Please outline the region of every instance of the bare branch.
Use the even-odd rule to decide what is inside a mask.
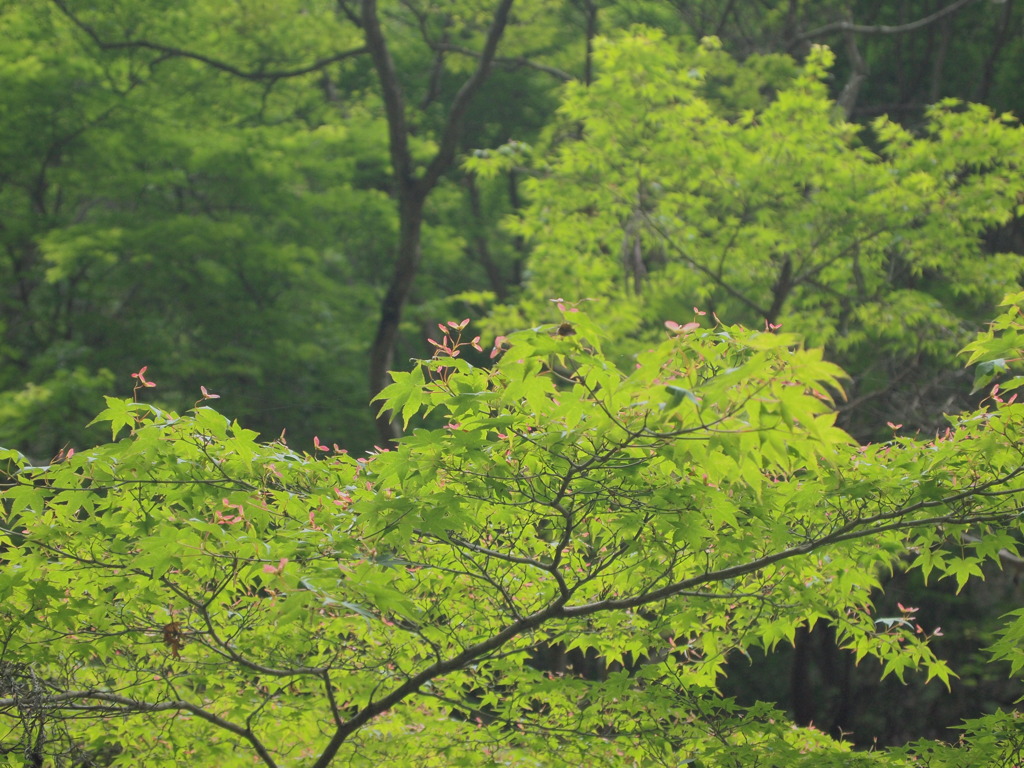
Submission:
[[[553,568],[534,559],[515,555],[511,553],[503,553],[484,546],[478,545],[460,537],[452,535],[450,540],[453,545],[490,558],[514,564],[529,566],[550,573]],[[421,535],[439,541],[444,541],[441,537],[418,531]]]
[[[339,12],[342,14],[357,27],[362,28],[362,21],[360,17],[348,7],[347,0],[337,0],[336,4]]]
[[[914,31],[929,25],[977,1],[978,0],[957,0],[952,4],[918,20],[904,24],[892,26],[888,25],[861,25],[848,20],[834,22],[800,34],[794,38],[794,42],[804,41],[818,36],[841,32],[865,34],[900,34]]]
[[[837,99],[836,103],[843,111],[845,119],[849,120],[853,114],[860,91],[869,74],[869,68],[862,56],[857,45],[855,34],[851,31],[846,31],[844,35],[847,47],[847,52],[852,65],[850,76]]]

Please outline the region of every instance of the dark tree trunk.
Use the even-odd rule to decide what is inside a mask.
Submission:
[[[394,368],[394,353],[403,309],[409,298],[422,255],[421,246],[421,236],[424,198],[412,191],[399,199],[400,230],[396,262],[388,290],[381,304],[381,312],[377,330],[370,352],[370,391],[375,395],[389,384],[389,372]],[[391,444],[399,435],[398,424],[393,422],[389,413],[385,412],[375,415],[378,433],[385,446]],[[379,402],[373,405],[375,412],[379,409]]]
[[[421,236],[425,201],[440,179],[454,164],[461,132],[470,102],[488,76],[514,0],[499,0],[476,68],[463,84],[453,99],[439,140],[437,153],[419,175],[410,150],[404,91],[381,26],[376,0],[362,0],[361,24],[379,82],[388,125],[389,149],[400,223],[396,259],[387,293],[382,303],[379,323],[370,351],[369,386],[373,398],[388,384],[403,310],[409,298],[421,260]],[[383,446],[391,446],[399,435],[399,426],[392,422],[390,413],[376,415],[377,432]],[[375,402],[372,406],[377,411],[381,405]]]

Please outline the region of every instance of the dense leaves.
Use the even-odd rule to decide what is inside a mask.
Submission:
[[[611,325],[624,339],[649,338],[665,317],[689,318],[693,305],[755,326],[779,324],[826,348],[854,376],[850,395],[859,404],[851,426],[860,437],[874,436],[887,419],[934,430],[936,417],[955,395],[946,386],[954,356],[1005,291],[1008,277],[1021,272],[1020,255],[986,253],[982,236],[1014,219],[1024,186],[1021,129],[1012,115],[994,116],[987,108],[948,101],[931,108],[925,134],[917,137],[885,118],[874,121],[870,133],[841,119],[823,84],[833,56],[825,49],[812,50],[801,71],[776,74],[777,94],[768,102],[739,88],[764,62],[735,65],[710,40],[695,51],[679,50],[654,30],[643,30],[616,42],[605,41],[595,55],[599,75],[591,87],[569,87],[560,111],[562,121],[536,177],[524,185],[531,202],[510,228],[533,242],[525,297],[513,310],[526,318],[545,317],[548,297],[559,295],[605,299]],[[501,157],[466,161],[481,173],[495,173],[503,164]]]
[[[327,428],[348,447],[364,449],[374,442],[365,400],[386,383],[386,371],[423,352],[424,329],[469,304],[479,313],[496,297],[536,324],[538,298],[609,295],[606,283],[645,282],[641,310],[629,295],[608,312],[632,332],[637,311],[651,326],[695,303],[755,326],[761,315],[785,317],[789,329],[814,336],[854,375],[853,401],[862,407],[843,421],[860,438],[885,420],[931,427],[953,393],[944,385],[950,355],[985,318],[1014,262],[1004,257],[977,259],[980,234],[1007,251],[1015,237],[1000,227],[1017,184],[1015,129],[948,103],[931,118],[939,134],[921,143],[892,126],[859,136],[825,95],[844,96],[859,45],[868,69],[865,94],[895,79],[896,118],[924,111],[920,84],[931,77],[929,101],[1004,92],[1016,71],[1012,4],[966,3],[897,35],[891,27],[933,13],[918,1],[883,10],[868,3],[574,2],[468,4],[243,2],[228,8],[198,0],[160,8],[127,2],[104,8],[65,0],[30,0],[0,4],[4,39],[0,195],[5,213],[0,238],[0,441],[40,458],[98,438],[81,430],[115,377],[148,363],[161,373],[163,403],[181,408],[200,382],[231,394],[230,413],[270,437],[285,428],[303,442]],[[546,232],[526,265],[525,239],[547,225],[531,213],[518,234],[499,233],[495,224],[524,204],[522,142],[539,147],[536,166],[561,179],[528,191],[538,209],[549,197],[588,200],[600,211],[565,211],[587,231]],[[458,171],[456,159],[474,148],[511,160],[494,180]],[[649,25],[639,42],[600,42],[637,23]],[[575,276],[599,245],[608,260],[583,281]],[[833,76],[826,74],[821,42],[831,43],[840,59]],[[562,118],[553,121],[556,85],[569,81]],[[497,41],[489,67],[481,59],[491,32]],[[525,304],[516,299],[522,277],[532,277]],[[497,332],[523,324],[501,312]],[[945,66],[952,42],[959,46],[956,69]],[[724,50],[692,41],[717,34]],[[852,48],[845,17],[860,22]],[[859,116],[872,119],[881,112],[870,103]]]
[[[266,443],[201,403],[183,416],[112,397],[99,420],[110,424],[115,441],[35,469],[10,451],[5,458],[20,465],[9,490],[2,590],[5,739],[13,759],[63,761],[98,750],[127,765],[182,759],[203,745],[202,760],[327,765],[397,761],[470,765],[522,758],[553,764],[747,764],[756,755],[774,765],[798,764],[798,753],[845,760],[845,746],[812,732],[774,726],[780,716],[760,705],[746,711],[714,693],[729,655],[792,640],[797,629],[826,621],[846,648],[900,679],[911,668],[948,683],[952,671],[929,648],[935,628],[911,607],[889,617],[872,609],[872,591],[883,571],[910,567],[962,586],[1003,550],[1015,552],[1022,498],[1024,406],[1007,402],[959,418],[935,441],[900,439],[862,448],[836,427],[831,394],[840,392],[843,373],[793,336],[720,325],[669,326],[625,373],[602,355],[603,332],[583,313],[564,305],[562,323],[511,335],[492,369],[476,368],[462,358],[465,323],[443,325],[436,357],[397,377],[384,402],[415,425],[424,414],[442,420],[438,427],[418,426],[393,449],[358,459],[315,441],[314,456]],[[599,655],[604,672],[593,680],[530,664],[539,647],[554,645]],[[998,328],[1018,330],[1016,315],[1007,315]]]

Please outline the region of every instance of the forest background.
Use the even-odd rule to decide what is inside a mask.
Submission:
[[[117,2],[106,8],[63,0],[0,3],[0,242],[0,443],[40,462],[103,442],[105,426],[87,426],[110,394],[131,396],[140,372],[160,383],[150,399],[170,409],[187,409],[204,390],[219,395],[218,410],[270,440],[280,435],[302,451],[332,445],[356,455],[395,443],[403,422],[367,405],[401,371],[445,344],[437,325],[471,316],[483,330],[483,349],[463,353],[483,367],[495,337],[566,319],[558,302],[583,309],[608,337],[606,354],[620,366],[665,334],[665,324],[726,322],[799,334],[847,372],[837,423],[861,442],[942,431],[946,414],[977,406],[1006,364],[1002,357],[966,373],[957,354],[988,323],[1021,276],[1024,137],[1014,116],[1024,110],[1018,85],[1024,66],[1024,14],[1014,1],[798,2],[534,0],[515,2]],[[899,571],[886,583],[886,601],[922,607],[944,628],[939,654],[958,660],[959,681],[900,691],[836,647],[829,629],[798,630],[791,648],[741,661],[724,688],[741,701],[770,698],[802,723],[870,745],[944,736],[946,726],[1014,702],[1020,691],[999,669],[980,665],[980,648],[993,642],[997,615],[1017,606],[1020,559],[1007,554],[1002,575],[957,597]]]

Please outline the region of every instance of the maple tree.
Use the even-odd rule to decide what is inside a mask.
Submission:
[[[544,144],[467,158],[465,166],[484,178],[497,178],[514,166],[533,174],[521,186],[528,202],[506,227],[531,245],[521,294],[492,313],[494,330],[553,318],[549,297],[563,295],[595,299],[623,354],[660,332],[662,319],[687,312],[694,305],[749,326],[780,325],[821,347],[852,376],[845,422],[859,439],[877,439],[888,420],[933,431],[943,411],[969,404],[947,386],[957,375],[956,353],[987,318],[1023,265],[1019,252],[990,248],[996,232],[1018,220],[1024,187],[1023,132],[1015,116],[952,100],[931,107],[923,130],[916,134],[883,117],[866,127],[847,123],[825,89],[834,57],[827,48],[814,48],[800,67],[786,57],[768,56],[737,62],[712,39],[687,49],[654,29],[634,29],[631,34],[597,41],[593,84],[567,86],[557,120]]]
[[[400,374],[383,394],[384,404],[415,428],[392,449],[357,458],[317,440],[312,455],[269,442],[214,412],[203,399],[184,415],[113,397],[97,420],[110,425],[112,442],[36,468],[11,451],[0,596],[5,758],[17,766],[103,753],[112,764],[198,759],[233,764],[368,764],[385,760],[471,766],[524,758],[554,764],[662,764],[745,765],[750,759],[900,762],[900,753],[852,756],[848,746],[809,729],[794,729],[767,705],[740,707],[715,692],[728,655],[792,640],[797,628],[827,621],[843,646],[900,678],[913,668],[946,683],[954,673],[929,645],[939,631],[910,606],[884,617],[872,609],[872,591],[886,570],[910,568],[964,585],[1002,551],[1016,552],[1021,523],[1024,406],[1005,396],[1020,380],[1005,381],[987,409],[961,415],[937,439],[900,438],[861,447],[833,424],[843,373],[793,336],[693,320],[667,322],[662,338],[623,372],[602,354],[602,331],[588,316],[563,302],[561,323],[513,334],[499,342],[490,369],[467,363],[466,322],[443,325],[435,356]],[[1001,319],[970,348],[973,361],[1006,371],[1018,356],[1024,332],[1016,296]],[[596,652],[605,672],[594,680],[530,665],[541,644]],[[994,653],[1020,668],[1024,617],[1016,616]],[[136,394],[155,383],[140,370]]]
[[[1023,345],[1018,296],[967,352],[976,379],[951,378],[951,362],[1020,271],[1020,256],[990,247],[1021,210],[1020,129],[1012,117],[947,99],[931,109],[921,134],[881,119],[865,130],[845,121],[851,104],[827,98],[831,52],[815,46],[803,62],[772,53],[733,60],[713,38],[695,44],[655,4],[535,3],[536,16],[511,13],[512,2],[477,5],[242,3],[243,13],[197,1],[160,16],[128,2],[109,8],[32,1],[0,7],[7,38],[3,165],[5,276],[0,427],[41,456],[114,380],[111,370],[139,368],[92,426],[112,430],[98,447],[66,447],[48,464],[0,451],[0,760],[16,765],[304,764],[543,765],[965,765],[1019,761],[1021,729],[1013,712],[969,721],[961,746],[929,742],[871,754],[789,721],[769,704],[742,705],[721,695],[728,660],[783,645],[823,624],[856,659],[898,679],[917,670],[939,687],[957,672],[935,652],[941,631],[922,603],[876,608],[885,574],[909,571],[963,588],[1019,549],[1022,457],[1015,373]],[[457,302],[486,307],[503,300],[485,324],[501,336],[489,360],[464,321],[441,324],[434,357],[388,375],[403,316],[407,338]],[[309,437],[261,441],[251,426],[266,402],[239,404],[258,383],[278,407],[301,409]],[[393,447],[356,458],[323,434],[346,425],[345,447],[367,443],[366,392],[383,388],[377,427],[390,439],[394,418],[412,430]],[[1024,615],[1010,614],[990,653],[1020,676]],[[752,10],[709,2],[687,8],[736,39]],[[203,381],[246,426],[213,410],[207,386],[192,409],[170,411]],[[356,360],[381,308],[371,387]],[[913,436],[864,403],[889,402],[894,391]],[[657,17],[675,32],[638,27],[601,39],[596,31]],[[860,446],[837,423],[856,397]],[[171,290],[182,300],[180,317],[154,313]],[[548,122],[552,82],[565,82],[559,114]],[[439,294],[414,297],[415,274]],[[518,139],[551,122],[533,147]],[[507,212],[515,215],[503,236],[492,227]]]

